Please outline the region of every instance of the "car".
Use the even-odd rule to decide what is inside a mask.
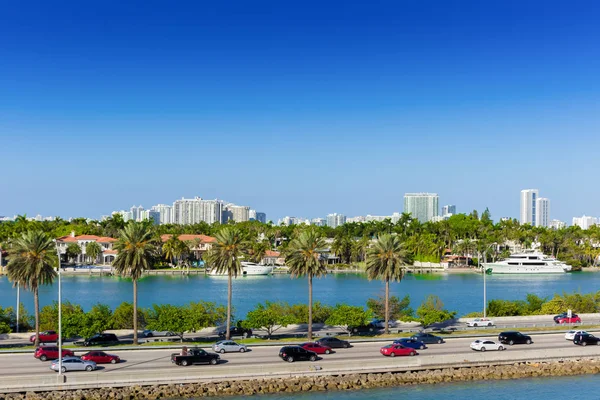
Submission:
[[[380,348],[380,353],[385,356],[395,357],[396,356],[414,356],[418,354],[416,350],[412,348],[406,347],[400,344],[389,344]]]
[[[318,357],[316,353],[312,351],[307,350],[299,346],[285,346],[280,349],[279,353],[279,357],[288,362],[301,361],[316,361]]]
[[[238,336],[239,337],[247,338],[252,336],[252,331],[253,330],[244,328],[237,326],[230,328],[230,337]],[[226,335],[226,329],[224,329],[218,332],[218,336],[225,337]]]
[[[500,343],[495,342],[490,340],[476,340],[470,344],[470,348],[473,350],[484,352],[488,350],[498,350],[500,351],[505,350],[505,347]]]
[[[504,344],[514,345],[515,344],[529,344],[533,343],[532,338],[529,336],[516,331],[508,331],[502,332],[498,335],[498,341]]]
[[[148,338],[153,337],[167,337],[176,336],[176,334],[171,331],[166,331],[148,330],[144,330],[140,336]]]
[[[57,342],[58,340],[58,333],[52,330],[47,330],[49,331],[40,332],[39,337],[39,342],[42,343],[53,342]],[[29,337],[30,343],[34,343],[36,338],[35,334]]]
[[[301,347],[307,350],[315,352],[317,354],[328,354],[332,353],[332,351],[331,347],[315,342],[307,342],[299,345]]]
[[[36,349],[34,353],[34,357],[42,361],[53,360],[59,358],[59,351],[58,346],[41,346]],[[71,350],[62,348],[62,357],[74,356],[74,352]]]
[[[83,345],[87,347],[88,346],[105,346],[119,344],[119,340],[115,334],[109,333],[98,333],[87,339],[83,341]]]
[[[353,326],[349,326],[348,329],[351,332],[356,334],[365,333],[374,333],[379,330],[383,328],[381,328],[371,322],[365,325]]]
[[[562,317],[560,317],[554,321],[558,324],[577,323],[581,323],[581,320],[579,316],[573,313],[571,317],[566,316]]]
[[[62,359],[61,373],[64,373],[68,371],[86,371],[90,372],[96,370],[97,366],[95,362],[83,360],[78,357],[66,357]],[[49,368],[58,372],[59,366],[59,360],[54,360]]]
[[[556,323],[557,319],[567,317],[568,315],[568,313],[566,312],[562,312],[564,313],[561,313],[553,317],[553,318]]]
[[[394,341],[393,344],[399,344],[405,347],[416,349],[426,349],[427,347],[425,343],[421,341],[410,338],[402,338]]]
[[[316,340],[316,343],[333,348],[347,348],[351,347],[350,343],[346,340],[342,340],[338,338],[330,336],[326,336],[328,337],[323,337]]]
[[[477,318],[472,321],[467,322],[467,326],[472,327],[488,326],[492,326],[495,325],[494,321],[487,318]]]
[[[246,345],[240,344],[230,340],[224,340],[216,343],[212,345],[213,351],[221,353],[230,352],[238,352],[243,353],[248,350]]]
[[[80,357],[82,360],[95,362],[97,364],[103,364],[108,363],[115,364],[120,362],[120,357],[112,354],[108,354],[102,351],[91,351],[84,354]]]
[[[580,334],[587,334],[587,332],[582,330],[568,330],[570,331],[566,332],[565,337],[566,340],[573,341],[575,337],[575,335]]]
[[[429,333],[425,333],[421,332],[414,335],[410,337],[412,339],[418,341],[420,341],[426,344],[433,344],[437,343],[438,344],[445,343],[444,339],[438,336]]]
[[[193,348],[185,351],[185,354],[177,353],[171,354],[171,362],[177,365],[185,366],[202,363],[207,363],[213,365],[217,365],[220,359],[219,354],[206,352],[205,350],[197,348]]]
[[[385,327],[385,319],[375,319],[370,322],[370,325],[374,326],[376,328],[380,329],[384,329]],[[394,322],[392,321],[388,321],[388,328],[390,328],[394,326]]]
[[[597,337],[589,333],[584,333],[582,334],[576,334],[573,341],[574,344],[585,346],[589,344],[592,345],[600,345],[600,338]]]

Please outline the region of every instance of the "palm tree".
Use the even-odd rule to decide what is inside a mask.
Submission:
[[[308,340],[312,340],[312,283],[313,277],[319,277],[325,275],[327,271],[323,262],[322,253],[326,245],[324,239],[314,229],[310,229],[303,232],[295,239],[293,239],[286,250],[286,265],[288,265],[292,277],[297,277],[306,275],[308,279],[309,300],[308,307]]]
[[[7,266],[7,271],[8,279],[13,282],[13,285],[19,285],[25,289],[33,292],[34,296],[35,320],[35,328],[36,336],[34,345],[39,346],[39,300],[38,291],[39,285],[45,285],[52,284],[54,279],[57,275],[54,267],[57,263],[57,256],[55,244],[50,236],[43,232],[39,231],[28,231],[13,240],[10,250],[10,261]]]
[[[207,258],[210,266],[220,274],[227,274],[228,278],[228,297],[226,327],[226,340],[230,340],[230,334],[232,314],[232,278],[237,278],[238,275],[242,274],[242,267],[239,259],[243,257],[248,245],[242,233],[238,227],[232,226],[227,226],[217,232],[214,236],[216,240],[208,254]]]
[[[93,241],[86,244],[85,249],[86,256],[90,257],[91,259],[92,264],[93,264],[97,261],[98,257],[102,252],[102,249],[100,245],[96,242]]]
[[[162,249],[165,259],[173,263],[178,260],[181,255],[182,251],[182,242],[177,235],[173,235],[162,245]]]
[[[117,273],[131,278],[133,282],[133,324],[134,336],[133,340],[134,344],[138,344],[137,329],[138,320],[137,315],[137,282],[141,277],[144,271],[151,268],[157,252],[157,246],[152,233],[151,227],[147,224],[142,223],[130,222],[119,233],[118,241],[115,243],[114,248],[119,253],[113,264]]]
[[[67,258],[70,260],[75,260],[76,264],[78,261],[78,257],[81,253],[82,255],[82,250],[79,244],[77,243],[70,243],[67,245],[66,252]]]
[[[369,279],[382,279],[385,283],[385,334],[389,333],[389,281],[401,281],[403,274],[402,266],[407,264],[407,253],[403,247],[402,244],[397,236],[387,234],[380,237],[367,251],[366,271]]]

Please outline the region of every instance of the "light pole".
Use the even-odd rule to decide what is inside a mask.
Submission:
[[[21,284],[17,283],[17,299],[16,318],[16,333],[19,333],[19,320],[20,302],[20,285]]]
[[[486,278],[487,272],[484,265],[482,270],[483,272],[483,318],[486,318],[487,304],[486,282]],[[496,243],[492,243],[486,247],[483,254],[485,258],[484,263],[484,264],[487,263],[487,252],[492,246],[498,244]],[[481,253],[478,259],[478,264],[480,264]]]
[[[58,357],[58,374],[61,379],[62,377],[62,323],[62,319],[61,282],[61,261],[60,252],[57,241],[54,240],[56,247],[57,254],[58,260]]]

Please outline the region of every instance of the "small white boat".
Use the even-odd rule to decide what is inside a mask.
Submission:
[[[493,263],[486,263],[482,264],[486,272],[493,274],[537,274],[560,273],[570,272],[572,267],[560,261],[553,257],[547,256],[538,252],[527,252],[510,255],[507,259]]]
[[[261,265],[256,263],[250,262],[241,262],[242,270],[242,276],[270,275],[273,271],[273,266],[265,265]],[[212,270],[208,273],[213,276],[227,276],[223,273],[219,273],[215,270]]]

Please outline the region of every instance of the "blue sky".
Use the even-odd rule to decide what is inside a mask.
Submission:
[[[59,2],[22,2],[5,3],[0,14],[0,162],[1,168],[0,215],[29,214],[96,217],[140,203],[146,207],[184,197],[220,198],[264,211],[274,220],[285,215],[315,217],[338,211],[347,215],[384,215],[403,210],[403,193],[419,191],[438,192],[441,204],[456,204],[459,212],[489,207],[494,218],[518,215],[520,189],[535,188],[551,200],[551,217],[569,221],[575,214],[599,215],[600,75],[600,6],[597,2],[505,1],[233,2]]]

